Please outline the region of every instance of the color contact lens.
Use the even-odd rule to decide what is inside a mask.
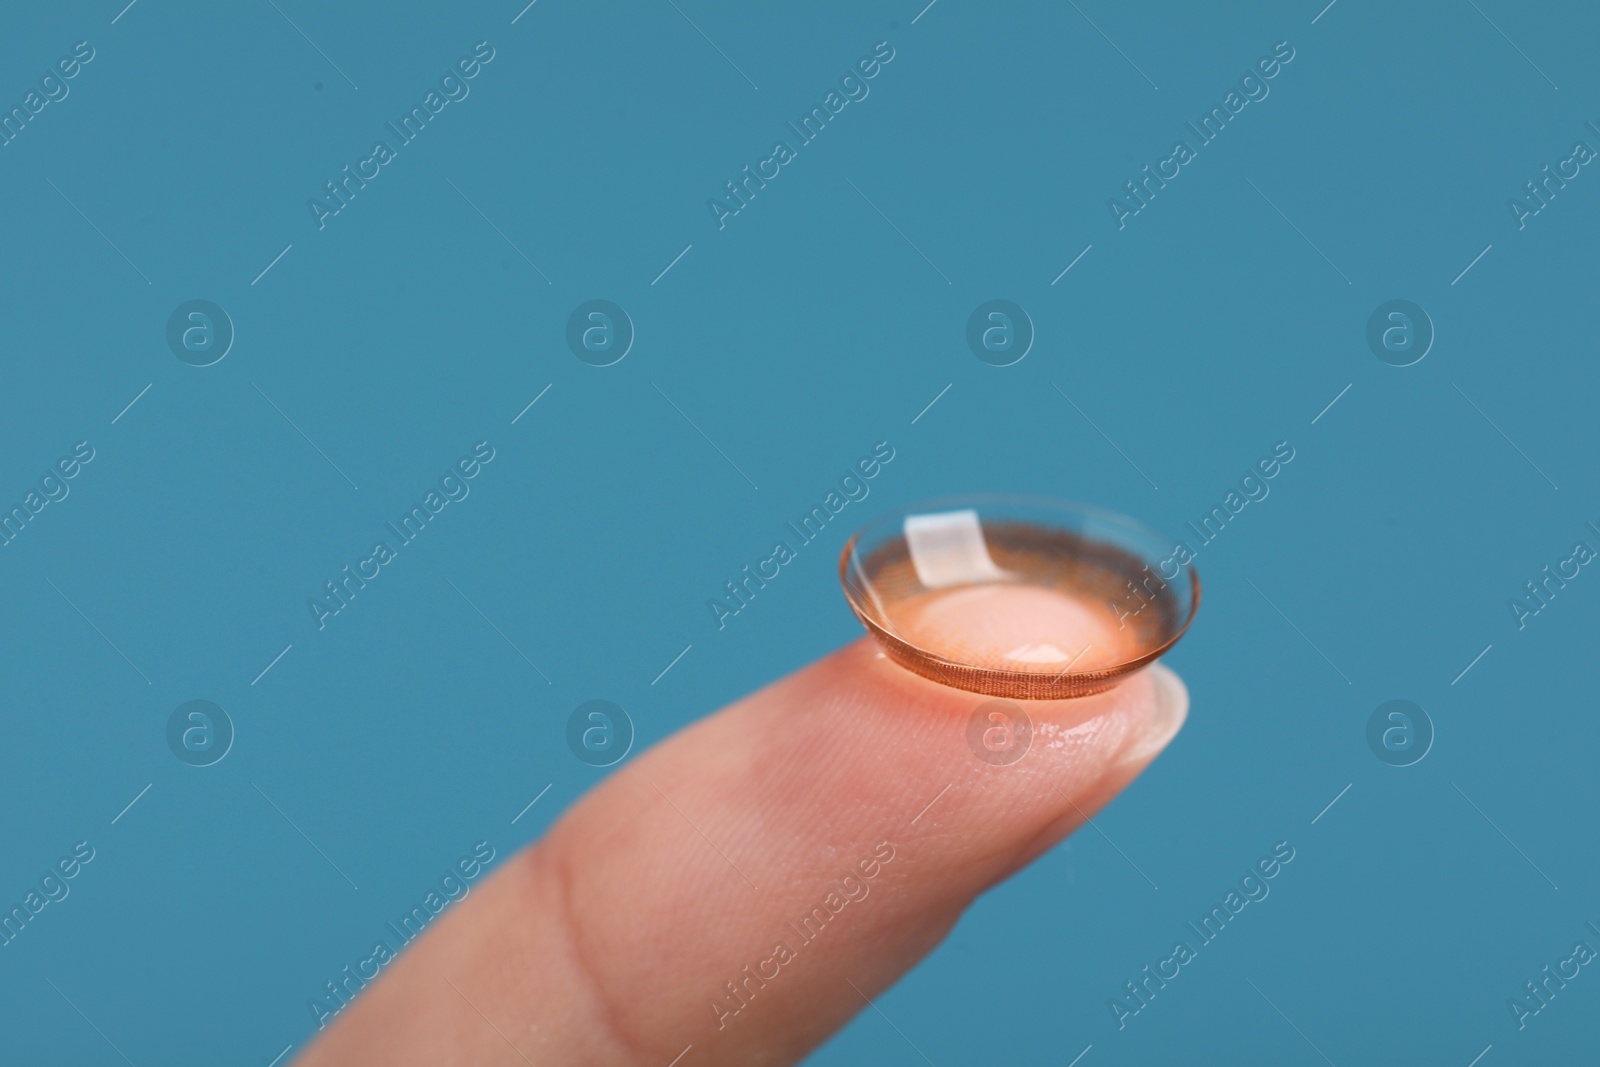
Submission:
[[[1129,518],[1071,503],[1044,499],[977,497],[940,501],[888,514],[860,529],[844,547],[839,567],[846,597],[856,615],[896,662],[920,675],[964,690],[1013,699],[1051,699],[1089,695],[1113,687],[1122,677],[1154,661],[1183,635],[1198,608],[1201,586],[1188,554]]]

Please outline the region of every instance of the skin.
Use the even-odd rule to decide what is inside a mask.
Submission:
[[[863,639],[705,718],[625,765],[568,811],[537,844],[512,857],[360,994],[298,1062],[303,1067],[331,1065],[668,1065],[688,1066],[794,1064],[853,1017],[940,942],[975,897],[1029,863],[1078,827],[1132,780],[1176,734],[1187,712],[1188,696],[1177,676],[1157,664],[1098,697],[1025,703],[1035,733],[1026,756],[1004,767],[977,759],[967,741],[968,720],[987,698],[929,682],[893,664]],[[809,942],[792,928],[849,875],[860,898],[844,904]],[[746,967],[773,975],[738,1012],[725,983],[744,980]],[[866,878],[858,864],[883,856],[885,841],[893,856]],[[796,950],[781,967],[769,961],[779,940]]]

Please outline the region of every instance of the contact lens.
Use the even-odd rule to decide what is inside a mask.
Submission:
[[[1167,541],[1129,518],[1067,502],[1033,498],[971,497],[938,501],[887,514],[862,527],[845,545],[840,560],[841,581],[852,610],[896,663],[925,677],[968,691],[1013,699],[1050,699],[1083,696],[1109,689],[1128,674],[1154,661],[1182,637],[1198,607],[1201,589],[1188,546]]]

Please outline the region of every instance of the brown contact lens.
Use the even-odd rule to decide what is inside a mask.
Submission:
[[[927,678],[968,691],[1013,699],[1052,699],[1083,696],[1109,689],[1126,675],[1156,660],[1184,634],[1198,607],[1201,587],[1186,546],[1175,546],[1129,518],[1071,503],[1043,499],[974,497],[935,502],[881,516],[853,535],[840,556],[841,579],[851,608],[895,662]]]

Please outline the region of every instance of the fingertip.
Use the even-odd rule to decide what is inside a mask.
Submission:
[[[1144,671],[1150,682],[1153,697],[1143,733],[1133,740],[1120,761],[1123,765],[1142,765],[1148,763],[1171,743],[1186,721],[1190,703],[1187,687],[1180,677],[1164,663],[1156,662]]]

